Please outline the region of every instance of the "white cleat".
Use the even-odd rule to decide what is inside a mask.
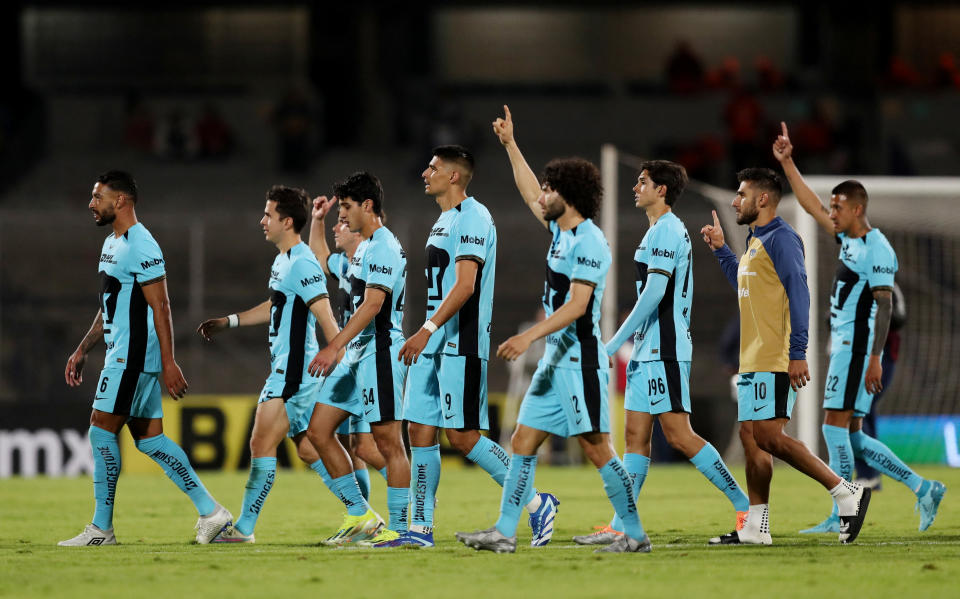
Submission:
[[[233,519],[232,514],[225,508],[221,505],[217,504],[216,509],[209,515],[199,517],[195,528],[197,532],[196,539],[196,543],[201,544],[209,544]]]
[[[70,539],[58,542],[58,546],[69,547],[98,546],[105,545],[118,545],[112,528],[106,531],[102,530],[92,523],[87,525],[83,531],[78,535]]]
[[[244,535],[233,526],[232,523],[228,523],[214,538],[211,542],[212,544],[225,543],[254,543],[255,541],[254,534]]]

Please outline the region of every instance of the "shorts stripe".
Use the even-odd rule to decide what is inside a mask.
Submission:
[[[789,394],[791,390],[789,374],[784,372],[774,372],[775,402],[775,418],[790,418],[790,414],[788,408],[788,402]]]
[[[582,368],[581,372],[583,380],[584,401],[591,426],[591,432],[600,432],[602,398],[598,373],[597,368]]]
[[[375,363],[377,383],[377,398],[380,415],[379,422],[384,422],[396,420],[394,405],[394,387],[391,354],[390,350],[384,351],[375,351]]]
[[[863,355],[853,354],[850,359],[845,389],[844,388],[843,410],[854,410],[863,380],[863,373],[865,360]]]
[[[688,411],[684,408],[683,399],[682,384],[679,363],[676,361],[664,361],[663,363],[666,379],[667,388],[671,405],[671,412],[681,412],[685,413]]]
[[[129,415],[131,410],[132,404],[138,384],[140,376],[140,371],[136,370],[127,369],[123,371],[120,383],[117,390],[117,394],[114,405],[113,414],[124,415]]]
[[[465,356],[465,363],[464,382],[462,400],[463,417],[464,421],[463,426],[465,430],[480,430],[481,386],[481,359],[476,356]]]

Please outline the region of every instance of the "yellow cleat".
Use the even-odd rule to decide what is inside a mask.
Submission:
[[[388,528],[384,527],[371,539],[360,541],[356,544],[360,546],[371,547],[377,544],[392,541],[397,539],[400,537],[400,533]]]
[[[370,508],[367,512],[359,516],[353,516],[346,514],[343,522],[339,530],[333,535],[321,542],[323,545],[332,546],[338,546],[368,539],[375,537],[380,530],[384,527],[384,522],[380,516]]]

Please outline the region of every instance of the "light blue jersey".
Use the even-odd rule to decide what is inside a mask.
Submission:
[[[282,397],[287,400],[295,393],[301,384],[316,382],[307,370],[310,360],[319,351],[316,333],[316,320],[310,309],[312,303],[328,296],[326,278],[314,254],[305,243],[300,242],[289,250],[278,254],[272,266],[268,285],[271,291],[271,316],[268,325],[268,337],[271,355],[270,378],[281,377],[285,382]]]
[[[475,260],[479,265],[474,285],[474,293],[454,316],[445,323],[443,330],[432,335],[424,350],[426,354],[443,353],[464,356],[476,356],[487,359],[489,355],[490,335],[495,278],[497,234],[494,222],[487,208],[470,196],[455,207],[442,213],[431,230],[426,247],[427,306],[426,317],[432,316],[456,281],[455,262],[462,260]]]
[[[843,234],[837,234],[837,241],[841,243],[840,260],[831,292],[831,353],[850,352],[857,354],[868,354],[872,346],[876,305],[873,296],[873,291],[893,288],[895,274],[898,269],[898,261],[895,252],[886,238],[878,229],[872,229],[861,238],[851,238]]]
[[[330,277],[337,286],[335,292],[338,311],[338,325],[342,329],[353,313],[354,309],[352,301],[352,287],[348,276],[349,260],[345,253],[333,253],[328,256],[327,261],[327,265],[330,275]]]
[[[142,224],[137,223],[119,237],[111,233],[104,242],[99,262],[99,272],[101,283],[100,302],[106,351],[104,368],[156,373],[162,371],[159,344],[155,330],[153,313],[144,296],[141,287],[161,280],[166,277],[163,255],[152,235]]]
[[[542,301],[547,318],[569,300],[571,283],[576,282],[588,284],[594,288],[585,314],[563,329],[547,336],[545,353],[541,361],[541,365],[572,369],[607,369],[608,359],[601,340],[599,323],[606,276],[612,261],[610,250],[601,230],[589,218],[576,227],[563,232],[554,220],[549,223],[549,229],[553,236],[547,259],[545,290]]]
[[[690,325],[693,292],[692,251],[690,239],[684,224],[673,212],[667,212],[659,218],[644,236],[634,255],[636,271],[636,290],[639,298],[650,273],[660,273],[668,278],[666,290],[657,308],[635,333],[631,360],[640,362],[649,361],[692,361],[692,343],[689,329]]]
[[[352,302],[355,310],[361,305],[367,286],[385,291],[386,297],[378,314],[349,344],[344,360],[349,363],[354,363],[375,353],[389,352],[391,345],[403,341],[401,325],[404,297],[406,269],[406,255],[394,234],[385,227],[380,227],[370,237],[359,244],[350,263],[347,275],[350,281]]]

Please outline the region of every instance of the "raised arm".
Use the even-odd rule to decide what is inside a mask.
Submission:
[[[814,191],[807,185],[792,158],[793,145],[790,141],[787,127],[785,122],[781,122],[782,131],[773,144],[773,155],[780,163],[787,179],[802,208],[815,219],[820,226],[830,234],[834,235],[834,227],[829,215],[829,211],[823,204]]]
[[[730,284],[736,290],[738,285],[737,280],[737,272],[739,264],[737,259],[730,248],[725,243],[725,237],[717,214],[715,210],[712,211],[713,220],[713,224],[702,227],[701,232],[704,241],[711,249],[718,260],[722,270]]]
[[[537,201],[541,193],[540,183],[519,149],[514,138],[514,127],[511,113],[508,106],[504,105],[504,117],[496,119],[493,123],[493,130],[499,140],[506,150],[511,164],[516,185],[524,201],[538,220],[544,227],[548,227],[548,223],[544,220],[541,209]]]
[[[236,316],[237,320],[234,327],[255,325],[268,323],[270,318],[271,302],[267,300],[250,309],[231,316]],[[212,336],[217,333],[230,327],[230,316],[206,320],[198,326],[197,331],[205,340],[212,341]]]
[[[517,358],[527,350],[532,342],[564,328],[585,314],[594,290],[593,285],[578,281],[572,281],[570,288],[570,299],[548,317],[526,330],[509,338],[498,347],[497,356],[509,361]]]
[[[76,387],[82,383],[82,372],[88,353],[103,337],[103,331],[102,310],[99,309],[90,328],[78,346],[68,359],[65,370],[65,379],[67,384],[72,387]]]
[[[338,199],[335,197],[328,199],[323,195],[313,199],[312,216],[308,244],[311,249],[317,258],[325,274],[330,275],[327,260],[331,252],[327,243],[325,227],[325,217],[333,207],[338,206]]]
[[[188,386],[183,374],[174,357],[174,344],[172,320],[172,315],[165,277],[141,287],[146,301],[153,311],[154,323],[161,354],[164,384],[171,397],[175,399],[182,398]]]

